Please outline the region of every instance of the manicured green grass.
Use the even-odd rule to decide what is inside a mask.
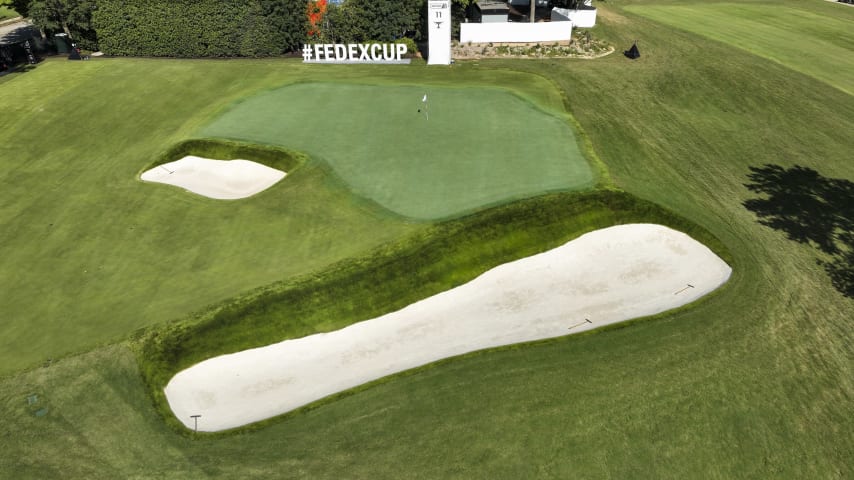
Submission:
[[[5,6],[0,6],[0,21],[1,21],[17,17],[20,15],[16,11],[9,7]]]
[[[253,198],[231,202],[206,199],[169,186],[141,183],[136,177],[175,144],[198,133],[200,128],[239,99],[295,81],[315,82],[332,76],[349,84],[370,82],[392,86],[422,80],[431,88],[498,84],[519,85],[514,91],[529,104],[543,110],[560,111],[563,99],[551,83],[539,77],[511,72],[425,72],[419,65],[384,72],[375,68],[306,68],[298,63],[275,60],[242,62],[106,59],[80,63],[48,60],[31,71],[0,78],[0,102],[4,114],[0,119],[0,178],[5,200],[0,207],[0,278],[9,279],[0,290],[5,322],[0,323],[0,375],[117,339],[142,327],[171,321],[224,299],[356,255],[419,228],[351,191],[322,161],[311,159],[277,186]],[[499,199],[491,184],[470,184],[465,189],[475,198]],[[254,69],[251,78],[244,75],[247,68]],[[414,110],[422,98],[416,95]]]
[[[776,2],[740,4],[736,3],[714,3],[704,2],[685,5],[635,5],[627,7],[627,11],[721,42],[782,64],[799,72],[821,80],[850,94],[854,94],[854,57],[851,46],[854,42],[854,31],[851,27],[854,20],[854,10],[843,5],[823,5],[816,2],[801,2],[795,5],[781,5]]]
[[[180,431],[184,427],[173,418],[162,389],[177,372],[211,357],[263,346],[285,339],[338,330],[354,323],[393,312],[425,298],[454,288],[470,281],[493,267],[557,247],[585,233],[618,224],[635,223],[661,224],[685,232],[711,248],[726,261],[731,262],[731,255],[709,232],[659,207],[622,192],[599,191],[580,194],[561,193],[523,200],[484,211],[458,220],[441,223],[435,227],[381,248],[364,257],[341,262],[324,271],[269,286],[261,292],[213,308],[200,318],[151,331],[135,344],[141,369],[163,416]]]
[[[142,326],[168,322],[225,298],[360,253],[414,228],[352,194],[320,165],[308,164],[295,170],[279,185],[254,197],[237,201],[214,201],[163,185],[141,183],[136,176],[166,149],[187,135],[210,108],[230,103],[232,97],[276,82],[272,68],[253,82],[242,83],[242,65],[221,63],[120,60],[76,63],[50,61],[3,84],[0,97],[4,114],[0,121],[0,178],[4,199],[0,207],[0,278],[4,279],[0,295],[4,321],[0,323],[0,374],[123,337]]]
[[[171,103],[154,105],[186,114],[162,128],[171,143],[188,136],[235,99],[295,77],[318,79],[349,76],[346,83],[455,85],[464,79],[472,85],[519,85],[525,97],[547,109],[560,107],[561,96],[516,80],[532,76],[515,70],[527,70],[556,83],[617,186],[670,209],[712,231],[733,255],[734,274],[724,291],[698,306],[620,329],[454,359],[365,388],[251,433],[215,438],[187,438],[168,427],[149,401],[133,352],[120,343],[0,380],[0,477],[17,478],[624,478],[849,478],[854,470],[854,339],[850,326],[854,303],[834,290],[818,261],[819,252],[759,223],[742,202],[755,197],[745,186],[751,166],[801,164],[831,178],[854,179],[849,132],[854,131],[854,96],[748,52],[622,10],[625,1],[598,3],[600,24],[593,33],[625,48],[639,38],[643,56],[634,62],[616,54],[596,61],[461,61],[451,68],[307,68],[292,62],[110,62],[111,81],[131,86],[127,108],[164,120],[135,104],[164,96]],[[38,69],[17,77],[41,84],[40,93],[21,102],[9,95],[9,77],[0,80],[0,136],[11,126],[20,134],[35,126],[29,147],[38,150],[45,131],[54,131],[65,122],[37,110],[66,93],[62,83],[82,70],[64,67],[40,78]],[[67,153],[106,148],[87,134],[84,148],[76,139],[83,130],[50,147]],[[10,135],[0,141],[0,162],[27,149]],[[816,0],[814,9],[830,20],[843,7]],[[12,221],[4,207],[14,184],[4,182],[3,227]],[[158,75],[141,81],[125,78],[152,70]],[[157,127],[140,114],[141,132]],[[38,393],[43,404],[26,405],[31,393]],[[209,86],[219,97],[195,96]],[[781,0],[780,5],[794,9],[803,2]],[[159,88],[144,97],[147,82]],[[178,79],[199,82],[191,90]],[[104,98],[100,115],[111,116]],[[111,122],[129,121],[118,111]],[[16,86],[18,98],[32,90]],[[100,101],[85,92],[87,102]]]
[[[505,89],[358,85],[331,83],[302,83],[266,92],[243,100],[200,131],[203,136],[228,138],[283,146],[306,152],[313,157],[325,160],[354,191],[404,216],[426,219],[444,218],[498,203],[551,191],[590,188],[593,184],[593,174],[579,149],[571,127],[560,112],[547,113]]]

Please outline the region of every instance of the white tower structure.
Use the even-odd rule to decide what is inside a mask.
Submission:
[[[451,62],[451,0],[428,0],[428,41],[429,48],[428,65],[449,65]]]

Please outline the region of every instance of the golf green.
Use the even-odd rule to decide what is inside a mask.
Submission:
[[[356,194],[368,198],[401,215],[421,219],[434,219],[454,216],[486,206],[552,191],[585,189],[594,185],[593,173],[580,151],[568,119],[558,112],[546,112],[507,90],[492,88],[483,89],[403,86],[379,86],[327,83],[301,83],[265,92],[239,102],[201,130],[200,135],[279,145],[302,151],[329,164],[336,173]]]

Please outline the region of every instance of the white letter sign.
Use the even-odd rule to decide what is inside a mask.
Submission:
[[[371,44],[304,44],[302,54],[304,63],[366,63],[409,64],[411,59],[403,57],[407,52],[407,46],[403,44],[382,44],[375,43]]]

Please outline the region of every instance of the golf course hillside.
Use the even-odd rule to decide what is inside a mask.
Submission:
[[[701,3],[658,5],[634,5],[627,8],[630,12],[698,34],[711,40],[718,41],[781,64],[796,71],[815,78],[850,94],[854,94],[854,59],[851,55],[850,46],[854,39],[850,23],[850,13],[841,10],[831,17],[813,8],[812,3],[777,5],[774,9],[758,2],[729,3],[705,2]]]
[[[454,88],[430,86],[377,86],[334,83],[301,83],[266,92],[241,100],[200,131],[200,135],[275,145],[297,150],[328,163],[334,171],[353,191],[403,216],[424,219],[444,218],[505,201],[557,190],[575,190],[592,187],[594,178],[565,115],[558,111],[547,113],[510,91],[496,88]]]
[[[206,360],[176,374],[164,389],[175,418],[197,431],[221,431],[268,419],[329,396],[387,376],[455,356],[489,348],[560,337],[640,317],[653,315],[691,303],[721,286],[730,276],[732,269],[707,248],[683,233],[654,224],[627,224],[596,230],[549,251],[494,267],[469,282],[407,306],[403,309],[326,333],[321,333]]]
[[[434,67],[415,57],[409,65],[321,65],[286,57],[214,59],[98,57],[76,62],[54,57],[0,76],[0,479],[465,478],[845,479],[854,476],[854,161],[852,6],[821,0],[596,0],[597,23],[589,35],[616,52],[596,59],[494,57]],[[232,356],[251,359],[222,368],[207,366]],[[636,42],[641,56],[634,61],[619,53]],[[303,345],[306,350],[263,350],[279,345]]]

